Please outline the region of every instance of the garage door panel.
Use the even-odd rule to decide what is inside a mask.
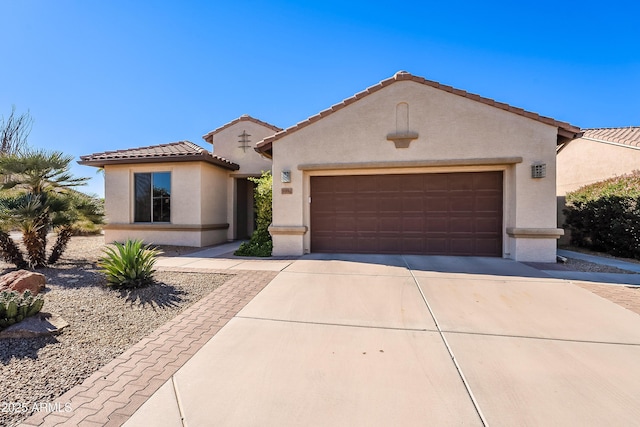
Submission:
[[[383,253],[402,253],[402,241],[396,237],[379,237],[378,252]]]
[[[378,217],[379,229],[381,231],[387,231],[400,233],[402,229],[402,225],[400,221],[399,221],[397,217],[390,217],[387,216],[383,217]]]
[[[424,200],[424,212],[437,212],[444,213],[449,211],[450,201],[444,196],[448,193],[444,193],[440,196],[426,196]]]
[[[400,197],[387,197],[383,196],[379,199],[378,206],[378,211],[381,213],[393,213],[397,216],[401,211],[402,201]]]
[[[440,217],[426,217],[425,220],[425,231],[440,231],[446,233],[449,229],[449,219]]]
[[[469,217],[463,218],[451,218],[449,223],[451,228],[452,232],[458,232],[473,233],[475,230],[475,222],[473,218]]]
[[[479,256],[492,256],[497,251],[501,250],[502,242],[494,237],[486,239],[480,238],[476,239],[476,251]]]
[[[494,212],[502,210],[502,200],[501,195],[480,195],[475,198],[476,206],[476,211],[479,212],[485,211],[486,212]]]
[[[412,238],[403,238],[403,253],[410,254],[416,254],[424,253],[424,243],[422,237],[416,237]]]
[[[414,233],[422,233],[424,229],[424,224],[425,222],[423,217],[406,217],[402,219],[402,229],[403,233],[407,234]]]
[[[433,174],[429,179],[424,181],[424,187],[427,192],[432,190],[436,191],[440,191],[448,189],[448,187],[451,177],[447,176],[449,174]]]
[[[452,173],[358,176],[311,177],[311,251],[318,252],[407,253],[494,256],[502,256],[502,172],[476,172],[470,173]]]
[[[355,202],[356,203],[355,207],[358,212],[373,213],[377,213],[378,209],[378,198],[375,194],[371,194],[367,195],[357,194]]]
[[[466,195],[461,197],[455,196],[457,197],[451,197],[450,202],[450,211],[459,213],[462,212],[469,213],[473,213],[475,204],[474,201],[473,194],[469,194],[471,195]]]
[[[464,238],[452,238],[450,244],[450,251],[451,255],[464,256],[468,256],[474,254],[474,240],[469,237]]]
[[[404,197],[402,200],[402,204],[401,208],[404,213],[415,212],[423,212],[423,200],[420,193],[420,195],[412,197]]]

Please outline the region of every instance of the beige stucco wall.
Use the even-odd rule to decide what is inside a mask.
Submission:
[[[251,121],[246,120],[242,120],[217,133],[213,137],[213,153],[218,156],[226,158],[239,165],[240,165],[240,170],[231,173],[236,176],[259,176],[262,171],[270,171],[272,161],[262,156],[254,150],[255,144],[265,138],[276,133],[272,129]],[[240,148],[239,136],[244,132],[250,135],[247,149]]]
[[[275,133],[273,129],[248,120],[242,120],[220,131],[213,136],[213,154],[226,158],[239,165],[240,169],[229,174],[230,179],[226,182],[227,189],[226,214],[229,225],[227,232],[227,239],[232,240],[236,239],[235,231],[237,227],[235,223],[237,214],[236,186],[237,182],[235,178],[254,176],[260,176],[262,172],[271,170],[271,160],[260,155],[254,148],[256,143]],[[250,135],[248,144],[249,148],[241,149],[239,139],[243,131]]]
[[[503,170],[505,178],[504,223],[504,256],[518,260],[555,261],[555,237],[512,237],[507,234],[507,228],[549,230],[556,230],[555,177],[555,150],[557,129],[530,119],[414,82],[400,81],[376,92],[332,114],[273,143],[274,203],[274,255],[295,255],[310,251],[310,232],[293,235],[291,230],[309,228],[309,177],[314,174],[407,173],[489,170]],[[342,170],[336,170],[335,163],[392,162],[412,162],[427,160],[505,158],[521,157],[523,162],[474,166],[457,165],[430,167],[361,169],[357,166]],[[397,131],[396,108],[401,101],[409,105],[409,131],[417,132],[420,136],[410,144],[409,148],[399,149],[386,136]],[[531,179],[531,163],[542,162],[547,164],[547,177],[542,179]],[[291,170],[292,181],[289,185],[280,183],[280,172],[284,170]],[[300,165],[328,164],[324,170],[301,170]],[[281,189],[286,186],[292,188],[293,194],[281,194]],[[285,234],[279,234],[278,229],[287,230]]]
[[[640,147],[633,147],[594,141],[583,138],[579,138],[568,143],[557,155],[557,191],[559,196],[564,196],[568,192],[573,191],[583,186],[609,178],[629,173],[640,168]]]
[[[105,241],[122,241],[128,238],[138,238],[150,243],[160,244],[194,246],[200,247],[226,241],[227,237],[226,221],[227,173],[224,169],[202,162],[170,162],[130,165],[105,165],[105,207],[108,225],[105,229]],[[134,174],[146,172],[171,172],[171,224],[159,223],[148,224],[134,223]]]

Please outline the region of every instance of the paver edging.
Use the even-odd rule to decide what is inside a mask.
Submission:
[[[226,274],[232,277],[210,293],[152,332],[76,386],[57,398],[55,402],[70,403],[72,410],[67,412],[36,413],[22,422],[19,426],[52,426],[71,423],[78,426],[102,424],[113,426],[122,424],[185,363],[276,276],[278,272],[268,271],[227,270],[197,269],[167,267],[160,270],[167,271]],[[100,399],[99,395],[113,394],[115,385],[121,383],[117,399]],[[181,331],[177,346],[174,338],[177,331]],[[121,382],[122,376],[129,376],[130,380],[125,383]],[[122,396],[127,396],[128,402],[123,402]],[[139,370],[141,365],[146,365],[145,369]]]

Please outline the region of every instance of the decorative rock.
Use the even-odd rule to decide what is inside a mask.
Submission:
[[[53,314],[41,312],[33,316],[27,318],[20,322],[10,326],[0,332],[0,339],[11,338],[27,338],[48,335],[56,335],[61,333],[69,324],[60,316]]]
[[[43,274],[33,272],[25,270],[18,270],[6,274],[0,277],[0,291],[7,290],[13,290],[21,293],[27,290],[31,291],[32,295],[36,295],[45,288],[46,279]]]

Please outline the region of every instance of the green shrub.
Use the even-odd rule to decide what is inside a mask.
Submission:
[[[260,178],[247,178],[256,184],[254,195],[257,216],[256,225],[256,229],[252,235],[249,242],[243,243],[235,253],[235,255],[242,256],[250,256],[267,257],[271,256],[273,246],[271,236],[267,230],[272,221],[272,176],[270,172],[263,172]]]
[[[566,199],[567,207],[564,211],[566,218],[564,227],[571,231],[571,244],[614,255],[640,259],[640,170],[632,173],[613,178],[586,186],[567,194]]]
[[[44,304],[44,299],[39,295],[34,297],[31,292],[28,290],[21,294],[15,291],[3,291],[0,295],[0,330],[19,322],[40,312]]]
[[[103,250],[104,255],[100,259],[98,264],[101,268],[107,279],[107,285],[116,288],[133,288],[147,285],[153,282],[154,267],[158,255],[162,253],[161,251],[148,245],[144,245],[141,240],[128,240],[123,244],[115,243],[113,247],[108,247]]]

